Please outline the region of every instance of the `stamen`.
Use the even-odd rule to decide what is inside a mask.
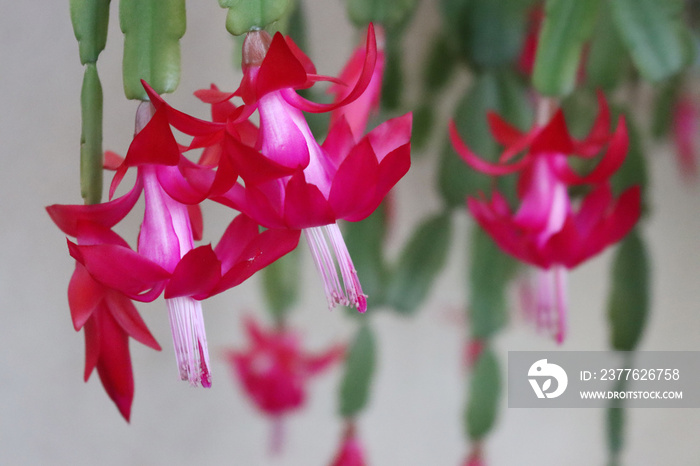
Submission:
[[[206,337],[202,312],[201,303],[189,297],[178,297],[166,300],[177,362],[181,380],[188,380],[191,386],[201,385],[208,389],[211,385],[211,376],[209,368],[209,358]]]
[[[366,298],[362,291],[358,277],[338,225],[334,224],[318,227],[311,227],[304,230],[316,267],[324,283],[324,287],[330,310],[338,304],[355,306],[361,312],[365,312],[367,307]],[[339,283],[337,263],[343,280],[343,288]],[[329,246],[329,241],[333,248],[333,254]]]
[[[334,224],[323,226],[331,241],[340,269],[346,293],[347,298],[351,304],[357,308],[359,312],[365,312],[367,307],[366,296],[362,291],[358,276],[348,250],[338,226],[335,222]]]
[[[534,316],[536,327],[540,330],[544,329],[553,336],[556,341],[561,344],[565,338],[566,330],[567,310],[568,306],[566,294],[566,279],[567,273],[566,268],[558,265],[546,270],[540,269],[536,271],[536,300]]]

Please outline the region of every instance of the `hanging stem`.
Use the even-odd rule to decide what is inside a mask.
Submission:
[[[81,194],[86,204],[96,204],[101,201],[103,180],[102,174],[103,156],[102,146],[103,116],[103,94],[95,63],[89,63],[85,69],[81,94],[81,105],[82,125],[80,147],[80,172]]]

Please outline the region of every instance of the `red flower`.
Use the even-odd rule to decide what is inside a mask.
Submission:
[[[382,75],[375,66],[378,54],[373,29],[370,25],[364,50],[356,55],[343,73],[343,77],[353,81],[346,91],[334,86],[335,102],[325,105],[308,101],[297,94],[296,90],[306,88],[321,80],[328,80],[344,86],[339,80],[317,75],[313,62],[289,39],[277,33],[272,39],[263,31],[248,33],[243,48],[243,82],[233,94],[222,93],[215,87],[196,94],[211,105],[214,122],[204,122],[175,111],[149,90],[154,106],[167,109],[169,122],[181,131],[195,137],[190,147],[207,147],[211,154],[206,157],[207,161],[219,161],[217,176],[222,182],[209,185],[232,186],[225,193],[220,189],[209,190],[209,197],[242,212],[267,228],[304,229],[323,279],[330,308],[337,304],[354,305],[363,313],[366,308],[366,301],[336,220],[360,221],[374,211],[388,192],[407,171],[410,165],[411,114],[389,120],[359,140],[378,93]],[[319,146],[304,117],[303,112],[333,112],[333,123],[323,144]],[[261,126],[257,131],[244,122],[257,109]],[[244,105],[240,107],[224,104],[234,96],[242,98]],[[223,166],[229,174],[228,178],[218,175]],[[340,268],[344,287],[340,285],[336,268]],[[234,183],[239,175],[244,183]]]
[[[99,205],[49,206],[47,210],[57,225],[68,235],[78,238],[78,245],[68,241],[70,254],[78,261],[81,279],[73,289],[74,300],[81,303],[83,292],[89,296],[93,287],[101,286],[122,296],[121,309],[132,310],[124,303],[129,300],[152,301],[164,292],[169,313],[180,377],[194,385],[211,386],[209,360],[200,300],[237,285],[296,246],[299,236],[299,231],[270,230],[260,233],[256,223],[242,215],[233,220],[216,249],[209,246],[194,248],[194,235],[201,236],[201,220],[198,206],[190,206],[178,200],[204,199],[182,174],[180,169],[187,163],[182,156],[165,117],[165,110],[154,110],[149,103],[142,103],[137,112],[136,134],[125,159],[121,161],[115,154],[108,154],[107,165],[118,168],[110,192],[115,190],[129,167],[138,167],[138,172],[135,185],[127,194],[115,200]],[[134,205],[142,191],[145,195],[145,211],[136,252],[110,228],[124,218]],[[93,332],[93,348],[107,348],[105,341],[116,341],[113,331],[104,335]],[[198,176],[207,169],[198,167]],[[110,322],[105,318],[101,320],[103,326]],[[133,394],[133,381],[129,393]]]
[[[557,315],[549,320],[556,329],[556,338],[561,341],[564,335],[565,281],[564,268],[573,268],[623,238],[637,222],[640,214],[640,189],[636,186],[628,189],[615,201],[608,178],[622,165],[627,151],[628,139],[624,120],[621,116],[614,134],[609,134],[610,116],[604,97],[599,94],[600,112],[591,132],[585,140],[577,141],[570,137],[561,109],[544,127],[536,127],[527,133],[522,133],[492,113],[488,116],[494,138],[506,147],[497,165],[486,162],[472,153],[459,137],[453,121],[450,127],[451,139],[457,151],[467,163],[477,170],[497,176],[518,172],[518,194],[520,205],[516,213],[512,213],[504,196],[495,191],[491,201],[469,198],[467,202],[470,211],[477,221],[504,251],[547,272],[547,278],[539,280],[542,309],[556,310]],[[595,168],[588,175],[580,176],[569,167],[567,159],[574,155],[584,158],[593,158],[606,146],[607,150]],[[590,190],[577,208],[573,202],[567,188],[574,185],[588,185]],[[522,152],[524,156],[515,162],[507,163]]]

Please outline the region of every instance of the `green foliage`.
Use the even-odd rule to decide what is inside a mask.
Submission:
[[[376,345],[375,338],[369,326],[365,323],[359,330],[345,360],[345,369],[340,388],[340,415],[345,418],[354,416],[365,408],[368,401],[372,378],[376,364]]]
[[[234,35],[241,35],[246,33],[251,30],[259,29],[263,29],[272,23],[279,20],[284,16],[288,9],[290,4],[290,0],[219,0],[219,3],[222,8],[228,8],[228,12],[226,22],[226,27],[229,32]]]
[[[575,86],[583,47],[591,35],[598,9],[599,0],[547,0],[545,8],[545,17],[539,39],[533,74],[533,85],[543,95],[562,97],[572,92]]]
[[[630,61],[626,50],[613,21],[608,2],[602,2],[600,6],[600,12],[593,34],[585,63],[585,75],[587,85],[593,89],[601,89],[605,91],[610,91],[618,87],[627,75],[630,68]]]
[[[186,29],[185,0],[121,0],[119,7],[121,29],[125,36],[123,66],[124,91],[128,99],[148,100],[140,81],[143,78],[159,94],[174,91],[179,83],[180,71],[180,55],[179,40],[184,34]]]
[[[471,440],[476,441],[483,438],[492,428],[496,420],[502,388],[502,383],[499,365],[496,355],[490,347],[485,347],[479,356],[472,370],[469,388],[469,398],[464,414],[464,430]]]
[[[434,39],[424,65],[423,74],[423,80],[425,88],[429,94],[436,93],[445,88],[455,71],[457,63],[455,54],[451,48],[448,39],[442,34],[438,34]]]
[[[413,234],[401,253],[398,263],[394,269],[386,290],[386,302],[400,313],[411,314],[415,312],[420,304],[424,300],[437,276],[444,266],[450,244],[451,230],[451,225],[449,213],[441,213],[423,222]]]
[[[529,3],[522,0],[442,0],[442,10],[445,24],[460,54],[465,60],[476,68],[495,67],[503,66],[511,62],[520,51],[525,30],[526,18],[525,12]]]
[[[629,142],[629,147],[627,155],[623,164],[611,178],[611,182],[614,194],[618,196],[625,190],[630,187],[636,185],[641,187],[642,201],[642,214],[648,213],[649,204],[648,199],[648,176],[647,161],[644,151],[644,144],[639,130],[636,125],[633,117],[629,112],[625,112],[625,116],[628,130]]]
[[[469,298],[470,328],[472,337],[478,339],[486,339],[492,336],[507,323],[507,287],[517,270],[518,262],[502,252],[481,227],[475,225],[472,232],[471,241],[469,283]]]
[[[417,4],[417,0],[347,0],[346,4],[347,6],[348,15],[353,23],[358,27],[364,27],[371,22],[384,26],[389,29],[400,28],[405,24],[413,12]]]
[[[110,0],[70,0],[70,14],[75,36],[79,43],[79,52],[81,64],[96,63],[99,55],[104,48],[106,44],[109,16],[109,8]]]
[[[384,295],[387,278],[387,268],[383,258],[384,240],[386,232],[386,207],[382,204],[377,210],[361,222],[349,222],[344,225],[343,234],[348,250],[352,258],[365,294],[368,296],[368,305],[375,307],[381,306],[384,301]]]
[[[644,329],[648,313],[650,284],[649,271],[649,262],[645,246],[638,232],[635,228],[622,242],[618,248],[613,262],[611,278],[612,286],[608,301],[608,316],[611,327],[611,338],[612,347],[617,350],[630,351],[636,347]]]
[[[652,136],[659,139],[666,137],[672,126],[673,114],[674,106],[678,98],[682,87],[681,79],[674,78],[665,81],[657,87],[652,109],[651,132]]]
[[[80,171],[81,195],[87,204],[96,204],[101,201],[102,193],[102,178],[103,152],[102,148],[103,94],[95,63],[89,63],[85,69],[81,92],[81,113],[82,119],[80,153],[81,154]]]
[[[692,58],[692,46],[690,33],[682,21],[683,5],[682,0],[609,0],[616,26],[637,68],[643,77],[650,81],[655,82],[665,79],[679,72]]]
[[[497,144],[491,136],[486,116],[488,111],[495,111],[512,124],[525,130],[531,122],[532,110],[528,102],[525,88],[512,72],[506,71],[484,73],[479,76],[474,84],[458,104],[454,117],[459,133],[471,150],[486,160],[496,161],[500,153]],[[482,192],[488,195],[493,187],[492,178],[469,167],[455,152],[448,141],[443,147],[438,174],[438,186],[445,203],[450,207],[464,207],[466,195],[475,195]],[[504,177],[499,180],[501,184],[514,182]],[[506,190],[513,191],[512,185]]]
[[[402,58],[403,53],[400,41],[396,38],[387,38],[385,50],[385,64],[381,94],[381,107],[386,110],[397,110],[401,105],[401,99],[404,87],[403,76],[404,76]]]
[[[623,404],[623,400],[619,399],[612,399],[610,402],[606,415],[606,425],[608,449],[611,457],[611,465],[617,464],[619,454],[621,453],[624,445],[624,433],[625,421]],[[627,390],[627,383],[625,379],[621,379],[615,383],[615,391],[622,392]]]
[[[297,250],[295,250],[266,267],[262,272],[264,295],[267,303],[267,307],[277,323],[283,322],[285,316],[294,305],[298,298],[298,291],[300,284],[300,273],[299,254]]]

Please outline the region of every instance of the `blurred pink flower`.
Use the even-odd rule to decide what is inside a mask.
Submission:
[[[638,186],[629,188],[615,201],[609,179],[623,163],[628,147],[628,137],[624,118],[620,118],[616,130],[609,133],[610,115],[604,96],[599,94],[599,114],[588,137],[581,141],[574,140],[569,134],[562,110],[558,111],[544,127],[535,127],[527,133],[522,133],[494,114],[488,115],[492,133],[497,141],[506,147],[497,164],[484,161],[473,153],[460,138],[454,122],[450,124],[450,134],[453,145],[464,161],[477,170],[495,176],[518,173],[517,193],[520,204],[516,212],[512,213],[505,197],[495,190],[491,201],[481,198],[467,198],[468,209],[480,225],[503,250],[517,258],[538,268],[538,290],[536,295],[538,311],[549,314],[546,320],[559,343],[565,336],[567,303],[565,295],[566,270],[575,267],[623,238],[637,222],[640,214],[640,190]],[[567,159],[573,156],[589,159],[594,157],[607,145],[606,152],[588,175],[580,175],[570,168]],[[589,191],[577,207],[567,188],[576,185],[589,186]],[[521,158],[510,162],[523,152]]]

